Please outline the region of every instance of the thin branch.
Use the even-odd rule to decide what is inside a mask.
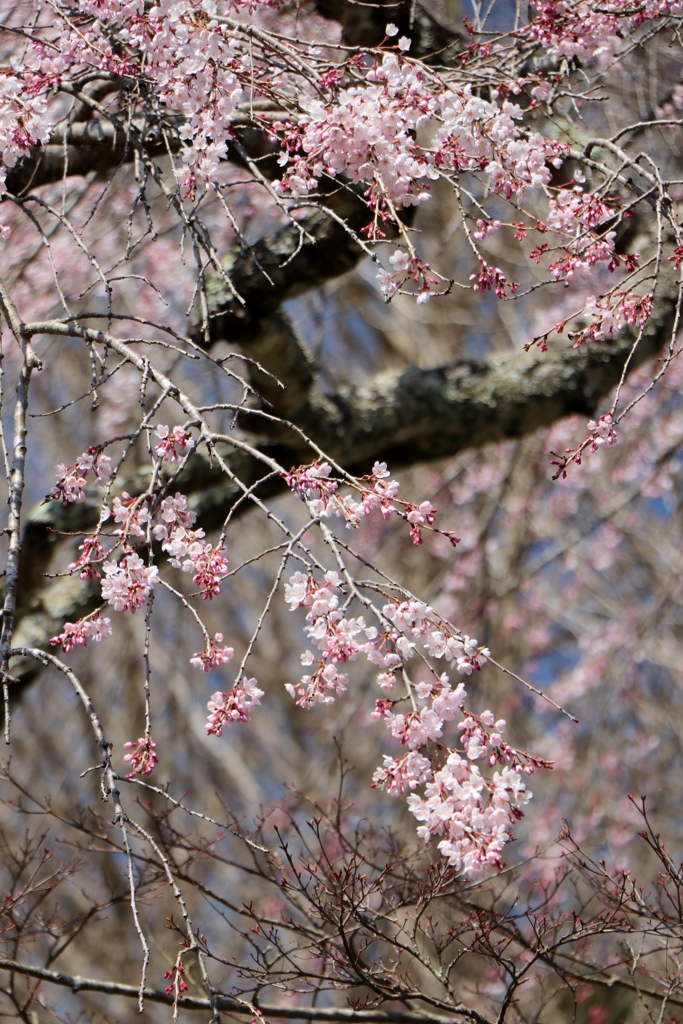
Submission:
[[[351,1008],[313,1007],[289,1007],[266,1004],[253,1000],[265,1018],[336,1022],[347,1022],[351,1024],[453,1024],[455,1018],[419,1012],[383,1010],[355,1010]],[[103,981],[60,973],[2,957],[0,961],[0,970],[15,972],[52,984],[68,988],[74,992],[89,991],[130,998],[137,998],[139,993],[137,987],[120,983]],[[218,994],[213,998],[217,1008],[242,1016],[252,1016],[252,1011],[240,1000]],[[183,995],[181,1006],[184,1010],[211,1011],[212,1007],[210,1000]],[[144,1000],[173,1006],[174,996],[158,989],[144,989]],[[461,1010],[457,1016],[470,1016],[469,1012]],[[477,1020],[485,1020],[478,1013]]]

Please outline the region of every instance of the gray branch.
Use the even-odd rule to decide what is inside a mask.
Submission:
[[[308,405],[298,411],[295,421],[304,431],[313,435],[318,445],[349,469],[366,469],[376,457],[392,466],[405,466],[452,455],[469,448],[523,436],[571,414],[593,415],[610,390],[617,385],[634,340],[627,332],[616,339],[583,346],[575,350],[563,343],[545,353],[520,351],[495,355],[484,361],[458,361],[446,367],[426,370],[411,367],[381,376],[367,384],[325,397],[311,395]],[[633,370],[655,354],[670,339],[677,299],[661,302],[654,322],[648,325],[629,369]]]
[[[342,184],[325,197],[325,205],[308,210],[295,222],[291,222],[248,248],[235,247],[222,263],[224,276],[212,270],[205,276],[211,342],[228,341],[230,345],[238,344],[243,352],[266,369],[265,375],[255,366],[250,367],[250,381],[272,410],[284,418],[295,421],[299,410],[307,405],[318,372],[313,356],[294,331],[288,317],[281,309],[282,304],[352,269],[365,254],[356,239],[368,216],[367,208],[356,190]],[[203,344],[203,332],[197,315],[190,332],[196,342]]]
[[[350,1024],[455,1024],[455,1018],[432,1013],[391,1010],[357,1010],[347,1007],[288,1007],[241,1000],[223,995],[215,995],[215,1007],[242,1016],[253,1016],[252,1006],[256,1006],[266,1018],[320,1021]],[[0,961],[0,970],[13,972],[55,985],[68,988],[75,993],[82,991],[98,992],[112,996],[138,999],[139,987],[116,982],[109,982],[69,975],[2,957]],[[179,1003],[181,1009],[206,1011],[213,1009],[209,999],[183,995]],[[174,996],[157,989],[144,989],[143,1001],[174,1006]],[[476,1012],[462,1006],[453,1008],[454,1013],[482,1024],[486,1024],[486,1018]]]

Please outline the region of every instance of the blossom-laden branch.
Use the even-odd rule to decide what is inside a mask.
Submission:
[[[295,416],[321,449],[350,472],[364,472],[376,461],[405,466],[454,454],[477,445],[523,436],[576,411],[589,418],[598,412],[606,394],[619,380],[635,339],[628,332],[578,348],[555,346],[545,353],[531,351],[498,355],[483,361],[459,361],[453,366],[430,370],[408,368],[327,398],[307,388]],[[98,600],[86,586],[77,587],[75,581],[58,579],[46,585],[42,573],[62,530],[82,531],[99,518],[99,505],[90,498],[64,509],[54,501],[28,516],[25,525],[26,542],[22,552],[22,588],[17,624],[37,646],[48,646],[50,639],[61,631],[65,618],[75,621],[95,608]],[[261,476],[261,462],[243,449],[224,454],[233,474],[227,477],[199,451],[178,480],[187,496],[202,494],[203,518],[209,528],[221,522],[223,510],[242,494],[236,479],[251,487]],[[679,286],[673,263],[662,268],[653,314],[639,333],[639,342],[630,364],[633,369],[668,344],[676,315]],[[273,442],[255,446],[268,455],[274,442],[285,467],[304,461],[310,450],[299,434],[275,422],[267,427],[275,434]],[[146,486],[141,478],[127,478],[123,489],[138,492]],[[264,420],[244,414],[241,423],[263,430]],[[38,587],[44,594],[39,612],[30,608]],[[21,672],[31,679],[36,669],[28,662]],[[296,347],[300,344],[289,328]],[[60,608],[55,618],[51,607]]]
[[[105,486],[94,532],[84,536],[68,572],[100,587],[102,601],[118,613],[145,612],[148,644],[155,589],[161,582],[191,614],[205,641],[190,663],[206,671],[229,663],[233,649],[212,638],[194,603],[214,600],[232,572],[224,541],[228,522],[239,504],[256,508],[281,531],[286,546],[273,587],[232,684],[212,694],[206,732],[218,738],[228,724],[246,722],[265,694],[245,669],[290,557],[303,563],[284,588],[290,608],[306,607],[304,676],[287,690],[301,708],[333,702],[348,686],[345,665],[361,654],[381,669],[377,685],[398,694],[377,699],[375,715],[409,754],[386,760],[373,781],[393,792],[411,790],[407,805],[449,865],[473,878],[502,865],[501,853],[530,795],[521,777],[550,764],[503,741],[505,722],[490,711],[465,711],[466,690],[434,667],[440,659],[461,676],[483,669],[491,653],[406,590],[384,591],[376,604],[352,578],[337,538],[325,521],[336,516],[347,529],[364,529],[372,516],[404,518],[415,547],[427,532],[441,533],[431,500],[402,501],[382,459],[367,465],[378,447],[399,465],[530,431],[571,411],[588,411],[602,394],[669,340],[671,357],[679,304],[680,229],[673,212],[669,183],[613,140],[592,139],[579,154],[527,118],[550,95],[547,75],[523,69],[522,52],[585,58],[595,50],[617,54],[623,32],[668,19],[673,8],[654,0],[637,13],[595,10],[584,0],[570,14],[550,4],[507,33],[512,56],[490,69],[488,44],[479,41],[457,68],[435,70],[409,56],[412,40],[391,23],[373,53],[341,53],[336,64],[270,28],[260,6],[253,24],[241,21],[230,5],[204,0],[198,18],[185,8],[84,0],[76,23],[68,6],[56,12],[63,35],[58,61],[41,5],[22,61],[0,76],[3,175],[59,129],[68,145],[62,101],[73,100],[71,114],[95,113],[134,154],[138,201],[146,208],[145,182],[152,179],[195,248],[198,325],[189,338],[168,330],[176,345],[85,326],[103,314],[89,311],[65,317],[22,323],[3,286],[2,309],[24,358],[17,405],[1,666],[6,699],[19,567],[19,535],[27,396],[34,336],[79,339],[89,348],[95,395],[110,352],[139,374],[142,408],[149,388],[155,399],[132,435],[89,446],[72,464],[58,463],[51,502],[85,503],[87,484]],[[369,255],[379,266],[379,285],[387,300],[409,293],[421,304],[456,285],[418,254],[405,211],[429,201],[430,183],[441,179],[454,191],[473,269],[458,287],[512,301],[520,289],[480,249],[505,226],[557,285],[617,274],[615,281],[539,338],[536,350],[432,370],[406,370],[325,396],[315,386],[315,363],[279,309],[283,301]],[[209,422],[226,405],[202,406],[138,345],[165,344],[187,357],[202,358],[222,334],[239,322],[250,378],[232,409],[247,435],[257,432],[268,441],[256,444]],[[245,255],[243,243],[221,264],[207,228],[191,207],[217,195],[235,226],[219,177],[231,142],[282,227]],[[185,492],[171,487],[199,447],[238,491],[216,544],[209,543]],[[337,568],[331,570],[259,493],[258,473],[284,480],[300,498]],[[254,121],[262,99],[282,105],[283,117],[260,125],[279,154],[277,179],[268,178],[234,134],[246,103]],[[110,621],[90,612],[60,624],[49,643],[65,652],[108,638]],[[173,166],[172,180],[145,147],[144,100],[133,99],[142,71]],[[158,760],[150,725],[149,668],[146,664],[145,734],[127,745],[131,776],[151,774]],[[66,228],[104,286],[109,320],[114,320],[111,283],[80,235],[47,200],[12,198],[27,217],[34,202]],[[127,455],[146,436],[150,462],[145,488],[110,495]],[[618,248],[617,227],[647,207],[656,212],[644,255]],[[567,451],[561,471],[584,450],[617,439],[616,397],[578,450]],[[166,565],[188,574],[198,591],[182,595],[163,578]],[[189,420],[174,426],[150,422],[168,400]],[[248,479],[236,475],[225,452],[245,455],[255,468]],[[488,71],[486,91],[466,80],[472,61]],[[413,682],[406,665],[419,652],[425,673]],[[116,470],[103,447],[126,441]],[[570,158],[579,165],[570,181],[553,181]],[[499,203],[514,220],[491,215],[483,204]],[[575,344],[549,346],[548,338],[565,332]],[[354,601],[373,619],[347,612]],[[98,88],[81,86],[86,68]],[[445,735],[457,717],[460,737]],[[485,776],[475,761],[500,770]],[[528,107],[513,101],[525,91]]]

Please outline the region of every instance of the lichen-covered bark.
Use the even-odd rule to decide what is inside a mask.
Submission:
[[[587,345],[575,350],[563,343],[546,353],[521,351],[494,355],[484,362],[460,361],[448,366],[424,371],[413,367],[381,376],[363,386],[324,398],[314,396],[306,409],[300,411],[295,421],[324,449],[349,468],[365,469],[375,458],[402,466],[452,455],[469,448],[524,435],[574,413],[592,416],[609,391],[617,384],[634,338],[625,334],[616,340]],[[633,359],[632,370],[656,352],[670,335],[676,299],[660,304],[658,321],[647,330]]]

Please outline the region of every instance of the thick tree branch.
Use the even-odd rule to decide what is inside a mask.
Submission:
[[[357,235],[368,220],[368,210],[357,189],[341,184],[310,208],[301,213],[296,222],[291,222],[245,249],[235,248],[222,263],[235,289],[244,301],[244,306],[237,300],[222,275],[213,272],[207,273],[206,287],[213,340],[230,339],[231,343],[249,344],[261,321],[280,309],[282,303],[343,274],[357,265],[364,253]],[[194,330],[199,341],[199,328],[195,325]]]
[[[633,344],[633,336],[627,332],[615,339],[573,349],[563,341],[547,352],[513,352],[495,355],[484,361],[459,361],[449,366],[428,370],[411,367],[384,375],[364,385],[323,398],[313,395],[307,408],[300,410],[295,422],[314,437],[317,444],[347,468],[364,469],[377,457],[393,466],[404,466],[452,455],[469,448],[523,436],[571,414],[593,415],[606,395],[618,382]],[[630,366],[631,371],[658,352],[670,338],[677,299],[661,302],[655,320],[646,329]]]
[[[184,120],[183,116],[170,114],[162,126],[143,118],[135,118],[127,124],[116,120],[93,119],[57,126],[48,143],[36,147],[7,171],[6,182],[7,191],[14,195],[22,195],[28,191],[73,176],[84,176],[90,173],[105,175],[121,165],[133,162],[136,150],[142,148],[149,158],[164,158],[169,152],[178,152],[183,144],[178,132]],[[254,159],[273,152],[273,146],[250,113],[237,112],[233,123],[240,132],[240,139]],[[228,160],[243,167],[243,161],[235,146],[228,146]],[[282,117],[282,112],[258,111],[258,120],[265,121]]]
[[[495,355],[484,361],[460,360],[443,367],[425,370],[411,366],[376,377],[368,383],[324,396],[315,389],[315,364],[280,307],[283,301],[323,283],[357,263],[364,253],[354,236],[368,212],[346,190],[331,198],[351,225],[353,235],[321,209],[310,211],[301,220],[301,233],[290,223],[246,252],[233,251],[225,264],[231,281],[246,303],[241,307],[218,274],[207,280],[213,337],[232,337],[287,389],[284,393],[271,378],[253,371],[252,382],[277,413],[299,426],[318,446],[350,470],[365,470],[375,458],[397,466],[454,455],[462,449],[522,436],[574,413],[591,416],[621,377],[627,359],[629,372],[659,352],[670,339],[679,300],[679,274],[669,261],[661,261],[652,313],[629,360],[637,336],[627,329],[613,338],[575,348],[565,338],[557,337],[549,351],[516,351]],[[274,428],[270,437],[296,454],[302,448],[286,429]],[[652,252],[656,244],[651,236],[640,239],[639,251]]]
[[[296,222],[290,222],[246,249],[236,246],[223,262],[224,276],[212,270],[206,274],[206,292],[212,342],[226,340],[237,345],[268,372],[262,373],[256,365],[249,367],[250,382],[277,415],[296,422],[300,411],[308,406],[318,371],[312,354],[296,334],[287,315],[280,309],[284,302],[317,287],[355,267],[367,251],[359,241],[359,232],[367,220],[368,211],[357,190],[341,184],[316,207],[303,211]],[[198,313],[190,331],[194,341],[204,343]]]
[[[277,305],[287,298],[325,281],[361,258],[362,250],[337,222],[316,209],[302,220],[302,226],[318,244],[305,240],[300,246],[296,229],[289,224],[244,255],[234,252],[228,261],[231,280],[246,300],[246,310],[239,306],[217,274],[211,279],[209,291],[215,336],[236,334],[244,351],[255,358],[288,389],[283,392],[273,380],[255,370],[251,381],[279,414],[297,424],[316,444],[348,469],[365,471],[375,458],[402,466],[453,455],[464,449],[525,435],[571,414],[594,415],[605,395],[618,383],[636,338],[628,329],[616,337],[575,348],[565,338],[557,338],[547,353],[536,350],[501,353],[483,361],[459,360],[448,366],[425,370],[411,366],[379,376],[365,384],[325,396],[316,391],[314,361]],[[644,328],[629,366],[629,372],[659,352],[671,337],[679,295],[678,273],[666,260],[660,270],[653,312]],[[272,440],[290,450],[293,462],[307,457],[305,449],[287,428],[273,428]]]

